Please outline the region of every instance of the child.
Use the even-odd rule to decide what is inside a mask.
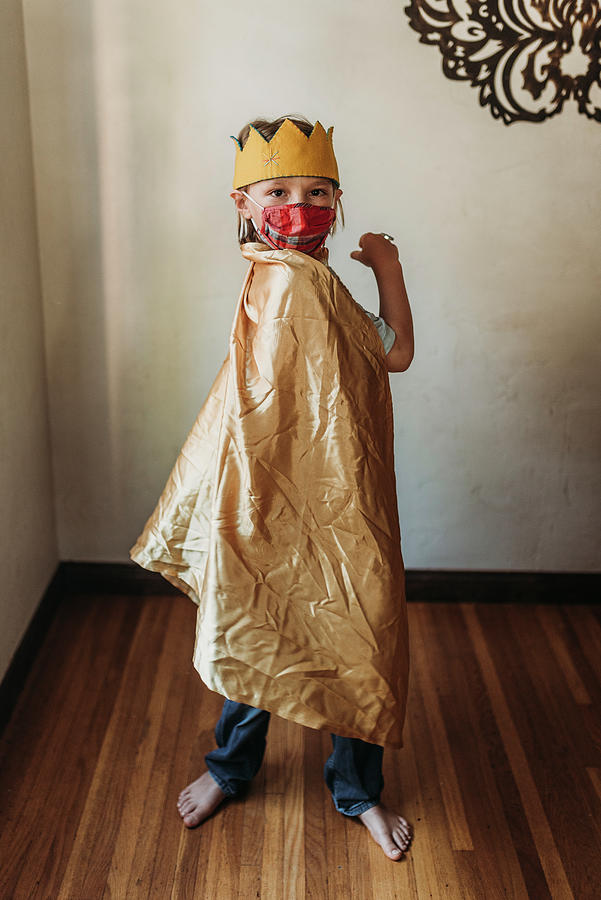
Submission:
[[[325,241],[334,223],[341,194],[331,132],[298,116],[273,121],[256,120],[241,130],[237,143],[233,198],[238,212],[240,249],[250,264],[235,314],[228,354],[178,458],[156,508],[129,555],[142,566],[160,573],[198,603],[194,664],[206,685],[226,698],[215,732],[217,747],[204,757],[209,769],[181,793],[177,806],[186,826],[199,825],[226,797],[238,794],[260,769],[270,713],[331,733],[333,749],[323,771],[336,808],[345,815],[359,817],[390,859],[400,859],[412,840],[408,821],[381,804],[383,744],[401,747],[409,664],[404,582],[394,476],[392,404],[387,371],[405,371],[413,356],[412,318],[396,247],[389,235],[365,233],[351,256],[374,270],[379,292],[381,318],[360,308],[329,266]]]

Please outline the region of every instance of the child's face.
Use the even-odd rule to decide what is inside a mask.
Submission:
[[[276,178],[250,184],[246,191],[256,202],[265,207],[304,202],[320,206],[332,207],[337,199],[343,194],[342,190],[336,189],[330,179],[308,176],[293,176],[291,177]],[[257,207],[239,191],[235,190],[229,195],[234,199],[237,210],[245,218],[249,219],[257,216]]]

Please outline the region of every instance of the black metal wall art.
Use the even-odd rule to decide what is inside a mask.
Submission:
[[[601,123],[601,0],[412,0],[405,10],[412,28],[420,33],[420,42],[439,46],[444,74],[449,78],[468,81],[479,90],[480,106],[489,106],[492,115],[509,125],[517,121],[539,122],[560,112],[566,99],[574,98],[580,113]]]

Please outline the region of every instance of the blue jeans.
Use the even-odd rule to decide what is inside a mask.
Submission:
[[[205,762],[211,775],[226,795],[233,796],[245,787],[259,770],[265,751],[266,737],[270,716],[270,712],[225,699],[221,716],[215,728],[217,747],[205,756]],[[331,792],[336,809],[345,815],[356,816],[378,803],[383,786],[382,767],[383,748],[379,745],[365,742],[357,738],[348,738],[331,734],[333,750],[325,764],[324,773],[326,783]]]

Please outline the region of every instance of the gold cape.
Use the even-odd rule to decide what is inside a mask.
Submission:
[[[162,575],[198,603],[194,664],[206,686],[230,699],[264,709],[307,726],[392,747],[401,747],[409,667],[407,623],[393,453],[393,413],[385,350],[374,325],[330,268],[299,250],[273,250],[264,244],[247,243],[241,250],[250,263],[233,320],[228,354],[175,463],[159,501],[129,555],[137,563]]]

